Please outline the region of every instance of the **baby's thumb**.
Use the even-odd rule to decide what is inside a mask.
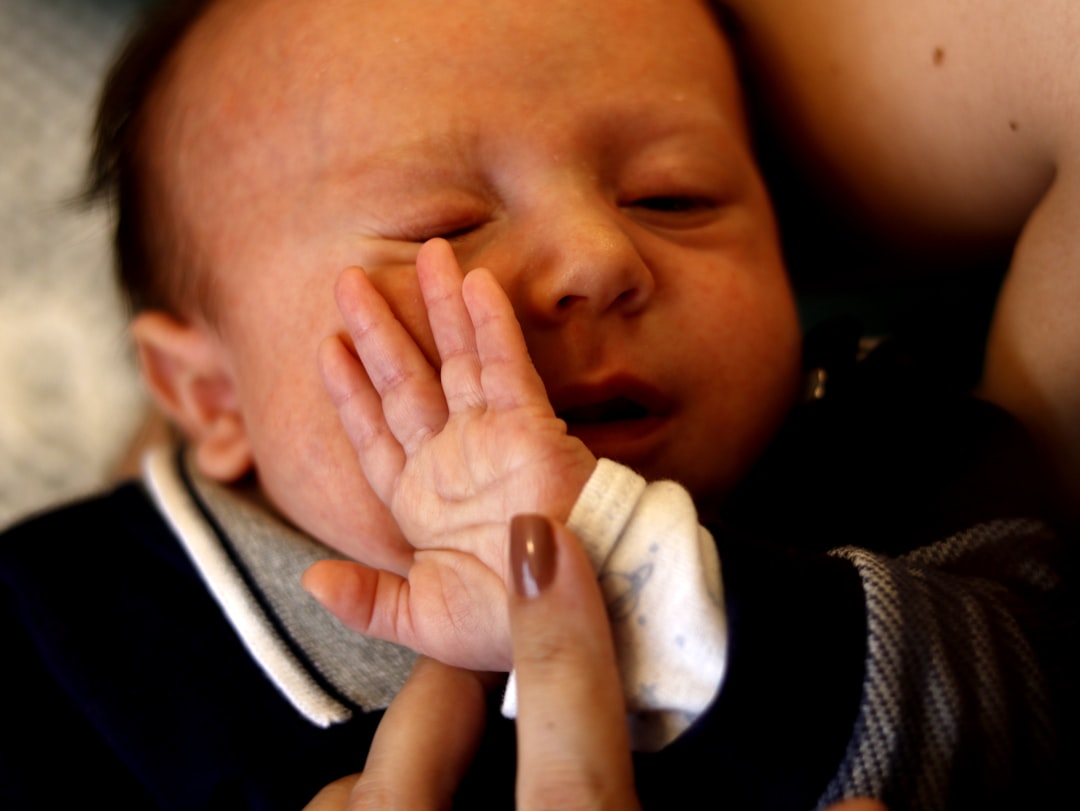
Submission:
[[[631,808],[636,806],[624,699],[617,668],[610,625],[595,574],[578,541],[566,528],[538,515],[519,515],[511,523],[510,562],[514,586],[510,599],[510,619],[518,704],[518,763],[517,808],[532,811],[570,807]]]

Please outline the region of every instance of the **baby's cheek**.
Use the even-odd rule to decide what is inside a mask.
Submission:
[[[286,520],[308,535],[348,557],[378,568],[404,573],[411,562],[412,549],[405,541],[388,510],[376,497],[364,477],[355,453],[341,430],[340,434],[314,432],[302,447],[279,448],[279,457],[291,458],[289,469],[279,462],[264,466],[268,473],[260,476],[263,490],[272,507]]]

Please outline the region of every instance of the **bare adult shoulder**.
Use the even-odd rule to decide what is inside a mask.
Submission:
[[[1072,124],[1080,117],[1080,100],[1066,90],[1080,70],[1080,54],[1074,46],[1080,33],[1080,10],[1068,0],[919,0],[867,3],[856,0],[728,0],[743,32],[755,77],[767,93],[785,141],[813,164],[820,178],[841,185],[841,192],[872,210],[882,223],[919,232],[961,229],[972,234],[1015,233],[1046,190],[1064,153],[1080,147],[1080,134]]]
[[[937,261],[963,254],[1013,256],[992,322],[981,393],[1023,418],[1051,457],[1065,486],[1066,503],[1080,503],[1080,402],[1080,320],[1074,316],[1080,299],[1080,98],[1074,90],[1080,77],[1080,7],[1070,0],[913,0],[867,3],[860,0],[727,0],[747,55],[751,78],[763,96],[773,134],[815,185],[885,238]]]

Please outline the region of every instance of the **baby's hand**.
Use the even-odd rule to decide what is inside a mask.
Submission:
[[[338,338],[328,339],[320,352],[324,380],[375,494],[387,505],[417,553],[406,580],[386,572],[357,574],[350,591],[356,603],[345,619],[357,630],[403,644],[452,664],[479,669],[507,669],[510,661],[504,586],[508,582],[506,542],[508,521],[518,513],[543,513],[564,521],[597,461],[555,415],[531,360],[508,298],[488,271],[476,270],[464,277],[447,242],[434,239],[422,248],[417,261],[418,278],[441,362],[441,378],[360,269],[345,271],[337,285],[337,300],[359,361]]]

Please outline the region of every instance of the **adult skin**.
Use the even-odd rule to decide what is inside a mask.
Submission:
[[[1067,511],[1080,520],[1080,327],[1080,100],[1074,88],[1080,76],[1080,7],[1070,0],[911,0],[867,3],[860,0],[726,0],[745,46],[751,80],[760,86],[773,133],[813,187],[826,190],[845,213],[859,217],[882,240],[882,255],[899,247],[918,265],[961,266],[965,260],[1011,262],[993,317],[979,393],[1025,421],[1055,469]]]

